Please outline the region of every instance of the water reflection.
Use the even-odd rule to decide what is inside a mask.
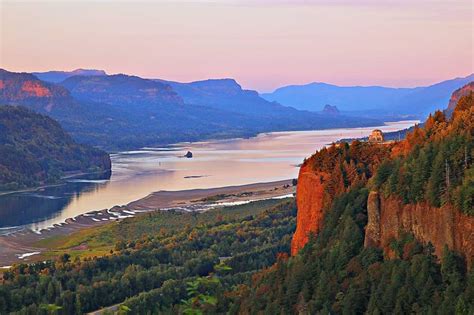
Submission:
[[[350,128],[313,131],[279,132],[262,134],[250,139],[237,139],[179,144],[163,148],[145,148],[141,150],[129,151],[111,155],[112,161],[112,176],[104,178],[82,178],[69,181],[66,185],[46,188],[38,192],[19,193],[0,196],[0,228],[29,224],[30,229],[39,230],[92,210],[99,210],[125,204],[144,197],[152,192],[162,190],[178,190],[210,188],[272,181],[295,178],[298,172],[297,166],[303,159],[322,147],[341,138],[363,137],[369,135],[373,128]],[[377,127],[385,132],[399,130],[414,125],[417,121],[402,121]],[[193,152],[193,158],[189,159],[182,157],[188,151]]]
[[[34,223],[54,218],[59,215],[58,210],[66,208],[76,199],[85,193],[90,192],[97,193],[107,185],[111,176],[111,172],[104,172],[106,173],[84,175],[68,180],[62,185],[46,187],[33,191],[15,193],[0,196],[0,228],[13,227]]]

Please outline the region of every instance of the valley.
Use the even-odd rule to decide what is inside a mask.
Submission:
[[[0,315],[464,315],[474,315],[474,9],[471,0],[442,1],[432,0],[349,1],[345,0],[159,0],[131,1],[78,0],[32,1],[0,0]]]
[[[181,143],[173,146],[120,152],[111,155],[112,167],[112,174],[100,174],[67,179],[65,184],[60,186],[46,187],[38,191],[19,192],[0,196],[0,228],[9,233],[13,231],[27,229],[38,231],[66,222],[66,220],[88,212],[111,208],[117,205],[124,205],[159,191],[180,191],[192,189],[204,189],[288,180],[297,177],[298,166],[306,156],[325,146],[342,138],[367,136],[372,131],[372,127],[308,131],[267,133],[248,139],[236,139],[190,143]],[[384,132],[399,130],[413,125],[418,121],[401,121],[379,126]],[[193,152],[193,158],[189,159],[181,157],[188,151]]]

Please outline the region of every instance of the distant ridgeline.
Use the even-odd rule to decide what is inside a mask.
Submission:
[[[300,170],[297,191],[297,228],[292,241],[292,258],[281,259],[270,269],[261,272],[250,287],[238,289],[242,295],[238,298],[239,313],[252,314],[261,313],[330,314],[474,314],[474,156],[474,105],[473,82],[453,93],[448,112],[438,111],[429,117],[422,128],[416,126],[404,141],[377,144],[357,141],[335,145],[321,150],[306,160]]]
[[[110,158],[107,153],[89,146],[77,144],[61,127],[57,122],[46,116],[34,112],[23,107],[5,106],[0,106],[0,190],[12,190],[35,186],[46,183],[52,183],[57,181],[67,172],[79,171],[86,172],[110,170],[111,166]]]
[[[11,105],[21,105],[47,115],[59,121],[75,140],[111,150],[116,150],[168,144],[184,141],[194,141],[213,138],[248,137],[261,132],[291,130],[302,130],[381,125],[382,121],[370,118],[350,117],[343,115],[329,115],[298,110],[265,100],[254,91],[245,90],[233,80],[229,79],[182,83],[145,79],[136,76],[124,75],[107,75],[101,71],[91,70],[80,70],[72,72],[52,72],[31,74],[27,73],[15,73],[0,69],[0,104]]]
[[[401,119],[405,117],[425,117],[430,113],[445,106],[453,91],[474,80],[474,73],[468,76],[444,81],[429,86],[409,88],[395,88],[376,86],[339,86],[317,82],[304,85],[296,85],[281,87],[271,93],[262,94],[262,97],[270,101],[276,101],[281,104],[303,110],[319,111],[327,104],[335,105],[343,113],[351,112],[360,115],[370,115],[374,117],[397,117]]]

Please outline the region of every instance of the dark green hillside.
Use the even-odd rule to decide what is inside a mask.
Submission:
[[[316,172],[335,161],[341,170],[328,175],[325,193],[333,197],[330,206],[324,209],[324,217],[318,235],[313,233],[305,247],[288,260],[279,262],[271,269],[262,271],[250,287],[240,288],[241,295],[236,301],[239,314],[359,314],[474,314],[474,281],[473,254],[474,176],[472,165],[474,153],[474,94],[470,92],[459,98],[450,118],[440,111],[430,115],[422,128],[416,127],[407,136],[406,140],[394,144],[388,157],[378,167],[372,158],[369,165],[375,175],[364,185],[362,180],[353,186],[350,173],[355,174],[347,162],[351,152],[360,153],[361,146],[355,142],[350,146],[349,155],[335,146],[317,153],[309,160]],[[383,197],[375,201],[369,198],[369,190],[379,192]],[[438,220],[444,213],[449,215],[449,226]],[[299,211],[298,225],[311,217],[301,219]],[[376,247],[370,244],[374,239],[378,242]],[[389,204],[388,199],[398,201]],[[449,237],[456,238],[451,243]]]
[[[0,106],[0,190],[9,190],[30,187],[45,183],[57,181],[65,172],[80,171],[101,171],[111,169],[110,159],[107,153],[91,147],[77,144],[61,127],[57,122],[46,116],[35,113],[23,107]]]
[[[398,255],[396,259],[385,259],[382,250],[364,247],[364,229],[367,223],[366,203],[368,192],[365,188],[356,188],[335,199],[324,220],[323,227],[318,236],[313,238],[298,255],[285,261],[280,261],[271,268],[260,273],[251,287],[240,286],[234,307],[236,311],[232,314],[396,314],[474,314],[474,269],[467,271],[463,260],[459,254],[451,251],[446,248],[442,257],[435,257],[432,245],[424,246],[408,234],[403,239],[393,240],[391,245]]]

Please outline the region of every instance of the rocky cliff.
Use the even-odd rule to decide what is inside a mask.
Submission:
[[[451,111],[451,115],[438,111],[429,117],[423,127],[418,127],[408,134],[405,140],[388,145],[370,144],[355,141],[351,145],[343,144],[323,149],[315,154],[302,165],[299,175],[297,193],[297,204],[298,208],[297,227],[292,243],[291,251],[293,256],[308,242],[310,233],[318,233],[321,228],[325,212],[335,197],[354,188],[363,186],[372,191],[369,195],[367,202],[368,223],[366,227],[365,247],[381,247],[388,258],[394,258],[398,254],[391,249],[394,240],[403,240],[406,234],[413,235],[417,241],[426,245],[430,243],[434,246],[435,254],[440,258],[445,246],[465,256],[467,262],[470,267],[474,260],[474,171],[472,167],[474,154],[474,97],[473,93],[474,83],[470,83],[461,89],[454,92],[447,112]]]
[[[315,173],[312,169],[311,160],[307,160],[301,167],[298,178],[297,193],[297,205],[298,209],[297,222],[297,228],[293,237],[291,247],[291,254],[294,255],[308,242],[310,234],[318,232],[322,221],[323,215],[324,180],[325,174],[323,173]]]
[[[469,266],[473,264],[474,258],[474,217],[462,213],[450,205],[437,208],[424,203],[414,204],[403,204],[398,198],[384,198],[378,192],[372,191],[369,195],[367,207],[368,215],[368,222],[366,230],[365,241],[364,245],[367,247],[380,247],[389,258],[393,258],[394,254],[390,248],[390,244],[392,240],[400,238],[403,233],[412,233],[417,240],[425,244],[431,243],[434,247],[436,256],[441,257],[442,252],[445,245],[450,249],[458,252],[464,255]]]
[[[462,97],[467,95],[470,93],[474,93],[474,81],[473,81],[458,89],[453,93],[449,101],[447,111],[449,114],[453,112],[458,102],[461,98]]]
[[[310,234],[317,234],[321,229],[326,209],[330,208],[332,201],[336,197],[353,188],[366,184],[367,180],[374,172],[379,163],[389,155],[391,146],[376,145],[355,141],[351,144],[333,145],[317,152],[303,163],[299,173],[296,198],[298,210],[296,231],[292,240],[291,251],[292,255],[297,254],[300,249],[304,247],[309,240]]]
[[[24,105],[41,112],[50,112],[64,109],[64,107],[71,107],[74,103],[68,91],[62,87],[47,83],[40,80],[33,75],[28,73],[14,73],[1,69],[0,70],[0,104],[20,105]]]

